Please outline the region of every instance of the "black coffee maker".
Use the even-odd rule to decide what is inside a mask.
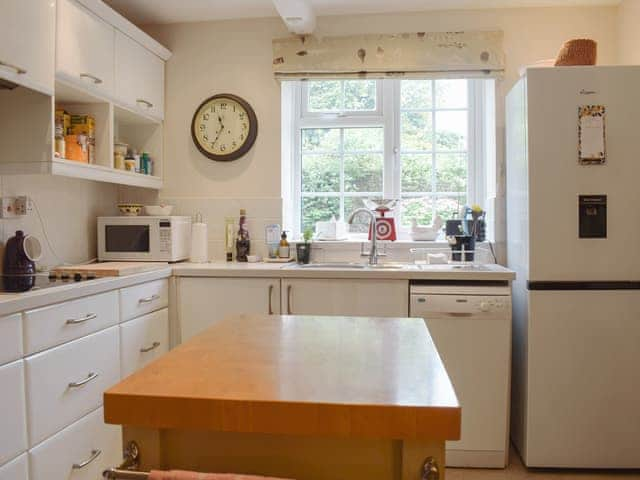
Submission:
[[[23,230],[17,230],[15,235],[8,240],[5,247],[3,263],[3,278],[4,290],[10,292],[21,292],[29,290],[35,285],[35,279],[36,267],[35,263],[36,257],[33,253],[33,251],[29,251],[28,244],[37,245],[36,251],[39,247],[39,243],[35,239],[30,241],[30,236],[24,234]]]

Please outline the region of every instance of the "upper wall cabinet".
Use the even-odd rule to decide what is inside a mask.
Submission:
[[[2,6],[0,16],[0,78],[32,89],[48,95],[53,95],[55,26],[56,4],[54,0],[2,0]]]
[[[114,59],[115,29],[111,26],[73,0],[57,0],[56,54],[56,76],[61,79],[83,87],[93,92],[109,96],[114,95]]]
[[[164,61],[125,34],[116,30],[115,45],[115,61],[116,95],[117,100],[128,108],[159,119],[163,119],[164,99]]]

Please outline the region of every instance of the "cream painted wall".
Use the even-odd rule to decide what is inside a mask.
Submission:
[[[640,30],[638,27],[640,20],[640,0],[623,0],[619,8],[618,21],[619,64],[636,64],[640,65]]]
[[[44,175],[29,175],[25,176],[0,176],[0,191],[4,196],[27,195],[34,199],[41,214],[45,229],[53,247],[55,255],[47,245],[43,229],[35,210],[27,216],[16,219],[0,219],[0,246],[19,229],[40,239],[43,246],[43,257],[38,266],[54,266],[63,262],[78,263],[94,258],[96,254],[96,216],[101,215],[115,215],[119,188],[115,185],[69,178]]]
[[[224,215],[235,214],[236,205],[259,204],[264,200],[275,208],[280,204],[274,200],[280,197],[280,87],[271,74],[271,39],[287,34],[280,19],[243,20],[149,26],[145,29],[173,52],[166,71],[165,167],[165,187],[159,194],[178,206],[178,212],[188,214],[199,208],[210,212],[206,219],[212,232],[218,231]],[[503,153],[504,97],[518,77],[519,67],[542,59],[553,58],[565,40],[576,37],[589,37],[599,41],[599,57],[601,65],[616,63],[617,27],[617,7],[591,7],[587,8],[550,8],[431,12],[404,14],[320,17],[316,31],[317,35],[338,35],[362,33],[394,33],[408,31],[443,31],[465,29],[502,29],[505,35],[504,47],[507,58],[505,79],[498,83],[497,107],[498,115],[498,198],[496,202],[497,241],[504,241],[504,157]],[[222,92],[235,93],[247,99],[255,108],[260,124],[258,139],[252,151],[241,160],[227,164],[212,162],[200,155],[192,143],[189,132],[191,118],[196,107],[205,97]],[[217,247],[214,257],[218,257],[221,239],[213,232],[209,238]],[[262,212],[270,219],[281,219],[281,211]],[[226,198],[235,206],[221,210]],[[220,207],[213,210],[207,206],[212,200]],[[265,218],[257,218],[256,223],[265,224]]]

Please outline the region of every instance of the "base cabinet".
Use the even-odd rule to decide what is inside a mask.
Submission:
[[[282,314],[309,315],[372,316],[381,317],[408,317],[408,282],[404,280],[320,279],[292,279],[282,281]]]
[[[178,279],[178,313],[180,325],[181,341],[185,341],[204,330],[217,321],[229,315],[246,314],[280,314],[280,280],[272,278],[213,278],[183,277]]]

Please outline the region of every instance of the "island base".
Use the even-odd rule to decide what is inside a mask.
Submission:
[[[300,480],[439,480],[444,480],[445,472],[444,441],[400,440],[353,438],[307,437],[283,435],[225,432],[175,430],[163,430],[124,426],[124,443],[134,440],[140,447],[140,470],[163,469],[178,469],[208,472],[228,472],[270,476]],[[423,476],[425,459],[433,457],[439,470],[439,475]]]

